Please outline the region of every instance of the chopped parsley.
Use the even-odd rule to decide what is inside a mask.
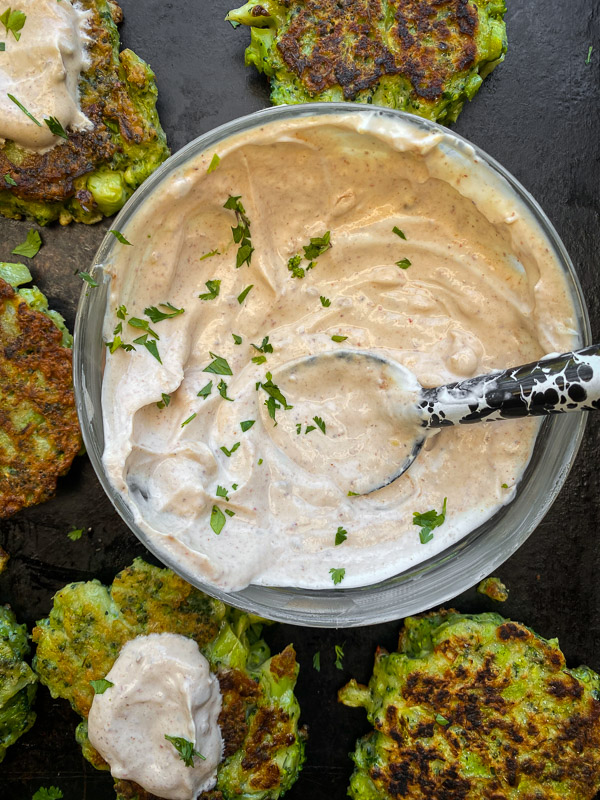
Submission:
[[[109,230],[108,232],[110,233],[122,244],[130,246],[133,246],[125,237],[120,231],[114,230]]]
[[[330,338],[335,342],[341,342],[345,341],[349,337],[345,336],[339,335],[334,335]]]
[[[314,430],[316,430],[316,426],[311,425],[307,425],[305,431],[305,435],[313,431]]]
[[[49,129],[53,134],[65,139],[68,139],[68,135],[59,120],[55,117],[51,117],[45,118],[44,121]]]
[[[182,428],[187,425],[196,418],[197,414],[198,413],[194,413],[184,421],[181,425]]]
[[[233,398],[227,397],[227,391],[228,387],[224,380],[222,379],[217,386],[218,391],[222,398],[228,401],[233,401]]]
[[[175,748],[179,754],[180,757],[187,767],[194,767],[194,757],[197,757],[203,760],[206,760],[204,756],[194,749],[193,743],[181,737],[173,737],[165,734],[165,739],[169,741]]]
[[[214,505],[211,512],[210,525],[215,534],[219,535],[225,525],[226,521],[225,515],[218,506]]]
[[[319,428],[323,434],[326,434],[326,424],[323,420],[323,419],[317,416],[316,415],[313,419],[313,420]]]
[[[227,457],[231,457],[232,454],[239,448],[241,443],[240,442],[236,442],[229,450],[226,446],[221,446],[220,449]]]
[[[238,295],[237,299],[239,304],[242,304],[245,299],[250,291],[253,287],[253,285],[249,285]]]
[[[292,277],[298,278],[300,279],[305,277],[305,269],[299,266],[302,260],[302,256],[299,254],[297,254],[288,260],[288,270],[292,273]]]
[[[246,214],[243,204],[240,202],[241,196],[230,196],[223,207],[230,210],[233,210],[236,216],[237,225],[231,228],[234,242],[239,245],[238,251],[236,257],[236,268],[240,267],[245,263],[250,265],[251,257],[254,250],[251,243],[250,230],[250,222]]]
[[[335,652],[336,656],[335,665],[338,670],[343,670],[343,664],[345,641],[343,645],[335,645]]]
[[[90,684],[94,690],[95,694],[100,695],[104,694],[107,689],[113,687],[114,683],[103,678],[103,679],[96,680],[90,681]]]
[[[144,314],[149,317],[153,324],[163,320],[173,318],[184,313],[184,308],[178,309],[170,303],[159,303],[157,304],[167,311],[162,311],[154,305],[144,309]]]
[[[337,585],[342,582],[345,576],[345,568],[330,568],[329,573],[331,574],[334,585]]]
[[[277,385],[272,382],[272,373],[266,372],[266,382],[258,382],[256,385],[257,390],[261,388],[269,395],[268,400],[264,403],[267,407],[270,416],[276,423],[276,410],[282,408],[289,411],[293,406],[289,405],[285,397]]]
[[[265,363],[267,362],[266,356],[262,355],[251,358],[252,362],[258,365]]]
[[[24,12],[17,10],[12,10],[10,7],[0,15],[0,21],[4,26],[6,30],[6,33],[12,32],[15,39],[19,41],[21,34],[20,32],[24,26],[26,19],[26,15]]]
[[[316,671],[320,672],[320,651],[318,651],[314,654],[313,659],[313,667]]]
[[[221,281],[216,279],[212,279],[205,282],[208,292],[200,294],[199,298],[204,301],[208,301],[213,300],[217,298],[219,294]]]
[[[109,342],[105,342],[105,344],[109,349],[109,353],[114,354],[118,349],[122,349],[127,352],[134,351],[137,349],[131,344],[123,342],[119,335],[115,335],[114,340]]]
[[[501,488],[506,489],[510,488],[509,487],[508,484],[504,483],[502,485],[501,483]]]
[[[335,545],[337,546],[342,544],[347,538],[347,531],[341,526],[339,526],[336,533],[335,540]]]
[[[594,49],[593,45],[590,45],[588,49],[587,58],[586,56],[585,64],[588,65],[591,63],[593,51]]]
[[[33,258],[39,251],[42,245],[42,241],[39,232],[34,229],[30,229],[27,234],[26,240],[11,251],[12,254],[23,256],[29,258]]]
[[[438,724],[442,726],[446,726],[449,724],[449,720],[444,717],[444,716],[440,714],[436,714],[435,720]]]
[[[331,248],[330,237],[330,231],[326,231],[321,237],[314,237],[310,238],[310,244],[303,247],[304,252],[304,256],[307,260],[311,261],[315,259]]]
[[[87,272],[80,271],[78,274],[80,278],[86,282],[91,286],[89,287],[95,288],[99,285],[95,279]]]
[[[5,50],[5,44],[4,42],[0,42],[0,52],[4,52]]]
[[[242,432],[246,432],[248,430],[255,424],[255,420],[245,420],[247,421],[242,421],[241,420],[240,425]]]
[[[264,337],[260,346],[253,344],[250,345],[255,348],[258,352],[265,353],[273,353],[273,348],[269,341],[269,336]]]
[[[159,335],[149,327],[149,323],[145,320],[135,317],[131,317],[128,321],[128,325],[137,329],[144,330],[148,334],[154,337],[158,340],[160,339]]]
[[[323,307],[329,307],[331,304],[331,300],[323,296],[320,296],[320,301]]]
[[[36,791],[32,797],[32,800],[62,800],[63,794],[61,790],[56,787],[52,786],[48,788],[42,786]]]
[[[13,95],[8,93],[7,95],[12,102],[29,118],[39,127],[42,127],[42,124],[22,105]]]
[[[236,334],[231,333],[234,341],[234,344],[239,345],[241,345],[243,341],[242,337]]]
[[[225,513],[229,516],[231,517],[235,516],[235,512],[230,509],[225,509]]]
[[[402,239],[405,240],[407,238],[403,231],[396,226],[394,226],[392,230],[397,235]]]
[[[211,352],[209,354],[213,361],[205,368],[201,371],[220,375],[225,375],[232,376],[233,374],[227,360]]]
[[[402,269],[406,269],[410,267],[412,262],[407,258],[404,258],[399,261],[395,262],[397,266]]]
[[[216,170],[220,163],[220,158],[216,152],[213,156],[211,161],[207,170],[207,174],[209,174]]]
[[[7,173],[7,174],[4,175],[4,180],[7,185],[13,186],[17,186],[17,182],[13,179],[11,175]]]
[[[211,394],[212,390],[212,380],[211,380],[199,391],[197,395],[198,397],[202,397],[205,399]]]
[[[227,489],[226,488],[219,485],[218,484],[216,491],[216,495],[223,498],[227,501],[229,500],[228,493]]]
[[[218,249],[214,249],[214,250],[208,252],[202,256],[201,256],[199,260],[201,261],[214,256],[220,254],[219,250]]]
[[[351,491],[348,491],[347,497],[355,496],[359,496],[359,493]]]
[[[159,409],[164,409],[162,408],[168,407],[171,401],[171,396],[168,394],[162,393],[162,400],[158,402],[156,404]]]
[[[81,539],[84,531],[83,529],[74,529],[67,533],[68,538],[72,541],[77,541]]]
[[[162,361],[158,351],[156,339],[148,339],[148,333],[146,333],[141,336],[133,340],[133,343],[143,345],[148,351],[158,362],[162,364]]]
[[[438,514],[434,509],[423,513],[413,512],[413,524],[421,527],[419,534],[420,540],[423,545],[434,539],[432,531],[436,528],[440,526],[445,522],[447,498],[444,498],[442,511]]]

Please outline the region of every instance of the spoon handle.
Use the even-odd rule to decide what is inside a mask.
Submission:
[[[600,410],[600,345],[596,344],[573,352],[547,358],[521,366],[472,378],[459,382],[421,391],[418,403],[424,427],[433,428],[503,419],[509,419],[585,410]]]

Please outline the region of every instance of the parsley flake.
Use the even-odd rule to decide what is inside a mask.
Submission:
[[[104,694],[107,689],[113,687],[114,683],[103,678],[103,679],[96,680],[90,681],[90,684],[94,690],[95,694],[100,695]]]
[[[164,320],[173,318],[184,313],[184,308],[178,309],[170,303],[158,303],[163,309],[167,309],[166,311],[162,311],[154,305],[144,309],[144,314],[149,317],[153,324]]]
[[[19,41],[21,34],[20,32],[24,26],[26,19],[26,15],[24,12],[17,10],[13,10],[9,7],[0,17],[0,21],[4,26],[6,30],[6,33],[12,32],[15,40]]]
[[[209,174],[216,170],[220,163],[220,158],[216,152],[213,156],[208,168],[207,169],[207,174]]]
[[[330,231],[326,231],[321,237],[314,237],[310,238],[310,244],[303,247],[305,258],[310,261],[317,258],[326,251],[331,248],[330,237]]]
[[[203,399],[205,399],[211,394],[212,390],[212,380],[211,380],[198,392],[197,396],[199,397],[203,397]]]
[[[221,446],[220,449],[227,457],[231,457],[232,454],[239,448],[241,444],[240,442],[236,442],[229,450],[226,446]]]
[[[501,483],[501,488],[506,489],[510,488],[509,487],[508,484],[504,483],[502,485]]]
[[[334,585],[341,583],[345,576],[345,568],[330,568],[329,573],[331,574]]]
[[[217,298],[219,294],[221,281],[216,279],[212,279],[205,282],[208,292],[200,294],[199,298],[204,301],[208,301],[213,300]]]
[[[593,51],[594,49],[593,45],[590,45],[588,49],[587,58],[586,56],[585,64],[588,65],[591,63]]]
[[[266,356],[262,355],[258,356],[256,356],[251,359],[253,363],[259,365],[267,362]]]
[[[335,342],[342,342],[348,339],[348,337],[346,336],[338,335],[334,335],[330,338]]]
[[[299,266],[302,260],[302,256],[299,254],[297,254],[288,260],[288,270],[292,273],[292,277],[300,279],[305,277],[305,269]]]
[[[67,533],[68,538],[72,541],[77,541],[81,539],[84,531],[84,529],[74,529]]]
[[[246,297],[253,287],[253,285],[249,285],[243,290],[237,298],[239,304],[242,304]]]
[[[122,349],[127,352],[136,350],[133,344],[124,343],[119,335],[115,335],[114,341],[106,342],[105,341],[105,345],[109,348],[109,353],[114,354],[118,349]]]
[[[445,522],[447,498],[444,498],[442,511],[438,514],[434,509],[423,513],[413,512],[413,524],[421,527],[419,534],[420,540],[423,545],[434,539],[432,531],[436,528],[440,526]]]
[[[237,226],[231,228],[234,241],[239,247],[236,257],[236,268],[240,267],[245,263],[250,265],[251,257],[254,250],[251,243],[250,232],[250,222],[246,214],[243,204],[240,202],[241,196],[230,196],[223,207],[230,210],[233,210],[236,216]]]
[[[228,387],[224,380],[221,380],[217,386],[218,391],[222,398],[228,401],[233,401],[233,398],[227,397],[227,389]]]
[[[156,339],[148,339],[148,333],[144,334],[144,335],[133,340],[134,344],[138,344],[143,345],[158,362],[162,364],[162,361],[159,354],[157,346]]]
[[[394,226],[392,230],[397,235],[402,239],[405,240],[407,238],[403,231],[396,226]]]
[[[407,258],[404,258],[399,261],[395,262],[397,266],[402,269],[406,269],[410,267],[412,262]]]
[[[42,127],[42,125],[23,105],[11,94],[7,94],[10,100],[29,118],[39,127]],[[2,19],[0,16],[0,20]]]
[[[442,726],[446,726],[449,724],[449,720],[444,717],[444,716],[440,714],[436,714],[435,719],[436,723],[437,723]]]
[[[343,527],[339,526],[336,533],[335,540],[335,546],[341,545],[347,538],[347,531]]]
[[[230,509],[225,509],[225,514],[226,514],[231,517],[235,516],[235,512]]]
[[[240,425],[242,432],[246,432],[248,430],[255,424],[255,420],[246,420],[240,422]]]
[[[214,505],[211,512],[210,526],[216,535],[219,535],[224,527],[226,522],[225,516],[221,509],[218,506]]]
[[[232,376],[233,374],[227,360],[211,352],[209,354],[213,361],[205,368],[201,371],[220,375],[225,375]]]
[[[91,286],[89,287],[95,288],[99,285],[97,281],[87,272],[80,271],[78,274],[80,278],[86,282]]]
[[[206,760],[204,756],[194,749],[193,743],[181,737],[173,737],[165,734],[165,739],[169,741],[175,748],[179,754],[180,757],[187,767],[194,767],[194,757],[197,757],[203,760]]]
[[[130,246],[133,246],[125,237],[120,231],[114,230],[109,230],[108,232],[110,233],[122,244]]]
[[[198,259],[201,261],[214,256],[220,254],[219,249],[215,249],[206,253]]]
[[[227,489],[226,488],[219,485],[218,484],[216,491],[216,495],[223,498],[227,501],[229,500],[228,493]]]
[[[313,420],[319,428],[323,434],[326,434],[326,424],[323,420],[323,419],[317,416],[316,415],[313,419]]]
[[[359,493],[351,491],[348,491],[347,497],[355,496],[359,496]]]
[[[313,431],[314,430],[316,430],[316,426],[311,425],[307,425],[305,431],[305,435]]]
[[[268,372],[266,374],[267,382],[258,382],[256,386],[257,390],[261,388],[270,396],[266,402],[269,415],[276,423],[276,410],[283,407],[284,410],[289,410],[294,407],[289,405],[285,397],[277,385],[272,382],[272,373]]]
[[[59,120],[55,117],[50,116],[52,117],[44,118],[45,123],[49,129],[53,134],[65,139],[68,139],[68,135]]]
[[[42,241],[39,232],[34,229],[29,229],[25,242],[24,242],[16,247],[10,252],[13,254],[29,258],[33,258],[39,251],[42,245]]]
[[[256,350],[262,353],[273,353],[273,346],[269,342],[269,336],[264,337],[260,346],[255,344],[251,344]]]
[[[242,337],[236,334],[231,333],[234,341],[234,344],[239,345],[241,345],[243,341]]]
[[[331,300],[323,296],[320,296],[320,301],[323,307],[329,307],[331,304]]]
[[[17,186],[17,182],[13,179],[11,175],[7,173],[7,174],[4,175],[4,180],[7,185],[13,186]]]
[[[338,670],[343,670],[343,664],[345,641],[343,645],[335,645],[335,652],[336,656],[335,665]]]
[[[162,400],[158,402],[156,404],[158,408],[162,410],[166,407],[168,407],[171,401],[171,396],[168,394],[162,393]]]
[[[0,52],[4,52],[5,50],[5,44],[4,42],[0,42]]]
[[[320,664],[320,651],[318,651],[314,654],[313,659],[313,667],[316,671],[320,672],[321,667]]]
[[[181,425],[182,428],[187,425],[196,418],[197,414],[198,413],[194,413],[184,421]]]

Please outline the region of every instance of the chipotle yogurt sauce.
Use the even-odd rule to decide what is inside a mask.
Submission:
[[[157,549],[209,585],[238,591],[250,583],[320,589],[333,587],[330,569],[346,570],[340,588],[371,584],[399,573],[455,543],[509,502],[531,454],[539,423],[529,420],[446,429],[431,438],[412,467],[390,486],[360,497],[348,493],[380,459],[392,459],[394,450],[384,398],[366,389],[357,370],[343,377],[329,370],[294,396],[293,409],[276,409],[277,428],[265,407],[267,371],[284,394],[286,365],[302,357],[341,349],[366,350],[399,361],[427,388],[571,349],[578,341],[573,303],[555,256],[526,209],[465,144],[461,157],[447,145],[455,139],[379,111],[273,122],[229,138],[216,147],[221,163],[208,173],[215,149],[193,157],[160,183],[123,230],[132,247],[116,243],[107,270],[111,278],[104,339],[113,340],[117,306],[126,305],[128,317],[144,318],[144,309],[168,301],[185,313],[153,324],[162,365],[143,346],[107,355],[103,386],[104,465],[112,483]],[[232,242],[233,211],[222,208],[230,195],[240,196],[250,221],[252,263],[235,269],[237,245]],[[292,277],[287,260],[329,230],[332,247],[317,257],[303,279]],[[447,497],[446,520],[423,545],[412,512],[440,511]],[[227,360],[232,376],[203,371],[213,360],[211,353]],[[221,280],[218,298],[201,301],[208,280]],[[273,350],[260,365],[258,347],[267,335]],[[129,343],[142,332],[123,322],[122,338]],[[315,415],[325,421],[326,431],[305,429]],[[327,467],[327,443],[340,470]],[[211,517],[225,522],[218,536],[210,525]],[[335,546],[337,528],[347,531],[346,541]],[[197,395],[211,379],[213,392],[206,398]],[[171,397],[168,407],[156,407],[164,392]],[[238,296],[250,283],[253,287],[240,304]],[[216,388],[223,379],[229,401]],[[256,421],[243,433],[241,422]]]

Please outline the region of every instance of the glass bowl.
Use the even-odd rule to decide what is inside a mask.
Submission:
[[[241,591],[228,593],[203,584],[185,566],[162,553],[159,545],[138,528],[126,503],[111,485],[102,464],[104,442],[101,390],[105,348],[101,337],[106,308],[108,285],[102,267],[110,258],[117,239],[107,234],[95,257],[92,273],[100,285],[96,288],[84,287],[78,308],[74,344],[74,378],[77,406],[86,449],[102,486],[126,524],[152,553],[193,585],[231,605],[277,621],[319,627],[361,626],[397,619],[442,604],[483,579],[518,549],[541,521],[560,491],[574,460],[585,428],[585,414],[565,414],[546,418],[541,426],[532,457],[511,503],[501,508],[493,517],[451,547],[408,571],[375,585],[348,589],[304,590],[252,585]],[[121,211],[112,228],[123,230],[150,193],[178,167],[204,150],[213,151],[218,143],[230,136],[275,121],[340,114],[378,115],[405,120],[422,132],[443,134],[443,147],[468,165],[476,156],[490,181],[500,185],[546,240],[561,266],[572,296],[582,346],[590,341],[589,321],[580,286],[572,262],[550,221],[530,194],[498,163],[461,137],[436,124],[402,112],[341,103],[272,107],[232,121],[194,140],[168,160],[141,186]]]

